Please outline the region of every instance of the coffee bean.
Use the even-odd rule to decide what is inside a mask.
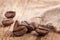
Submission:
[[[27,26],[17,26],[16,29],[15,27],[13,31],[19,31],[25,28]]]
[[[40,29],[48,31],[50,29],[48,28],[43,26],[39,26],[38,29]]]
[[[12,24],[13,24],[14,21],[10,19],[5,19],[7,20],[3,20],[2,23],[4,26],[8,26]]]
[[[13,35],[16,36],[20,36],[24,35],[27,31],[28,30],[25,26],[25,28],[21,28],[23,29],[19,28],[21,29],[17,31],[13,31]],[[22,26],[21,25],[21,27],[22,27]]]
[[[13,18],[15,16],[15,12],[13,11],[7,11],[5,14],[6,17],[9,18]]]
[[[22,25],[25,25],[27,28],[28,29],[27,33],[29,33],[34,30],[34,26],[27,22],[28,21],[24,21],[23,20]]]
[[[26,32],[29,33],[34,30],[34,27],[30,25],[28,26],[27,27],[28,31]]]
[[[19,31],[25,28],[27,26],[22,25],[21,26],[17,20],[14,25],[14,27],[13,31]]]
[[[25,34],[28,30],[26,27],[26,26],[19,24],[19,22],[17,20],[14,25],[13,31],[13,35],[16,36],[21,36]]]
[[[40,27],[35,30],[40,36],[45,36],[47,33],[48,35],[49,29],[44,27]]]

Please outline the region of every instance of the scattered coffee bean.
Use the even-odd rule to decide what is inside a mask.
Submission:
[[[27,33],[29,33],[34,30],[34,26],[33,26],[29,23],[26,21],[25,20],[22,24],[26,26],[28,30]]]
[[[3,20],[2,23],[4,26],[8,26],[12,24],[13,24],[14,21],[10,19],[6,19],[8,20]]]
[[[13,34],[15,36],[20,36],[24,35],[27,31],[27,28],[25,28],[19,31],[14,31]]]
[[[34,27],[31,25],[27,26],[26,26],[28,30],[27,33],[29,33],[34,30]]]
[[[45,36],[49,31],[49,29],[44,27],[40,27],[35,30],[40,36]]]
[[[27,26],[22,25],[21,26],[17,20],[14,25],[14,27],[13,31],[19,31],[25,28]]]
[[[19,31],[25,28],[27,26],[18,26],[12,31]]]
[[[21,36],[25,34],[28,30],[26,27],[27,26],[21,25],[17,22],[19,21],[16,21],[14,26],[13,33],[14,36]]]
[[[13,18],[15,16],[15,12],[13,11],[7,11],[5,15],[7,18]]]

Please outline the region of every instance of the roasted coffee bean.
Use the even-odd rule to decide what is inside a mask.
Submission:
[[[20,25],[18,21],[15,21],[14,27],[13,31],[16,31],[24,29],[26,26],[21,24]]]
[[[14,25],[13,31],[13,35],[16,36],[21,36],[25,34],[28,30],[25,25],[22,25],[18,23],[20,22],[16,21]]]
[[[45,36],[47,33],[48,35],[49,29],[44,27],[40,27],[35,30],[40,36]]]
[[[17,26],[17,27],[12,30],[14,31],[19,31],[25,28],[27,26]]]
[[[7,11],[5,14],[6,17],[9,18],[13,18],[15,16],[15,12],[13,11]]]
[[[26,26],[28,30],[27,33],[29,33],[34,30],[34,27],[30,25],[28,26]]]
[[[16,36],[20,36],[24,35],[27,31],[28,29],[26,27],[17,31],[13,31],[13,35]]]
[[[21,26],[26,26],[28,30],[27,33],[30,33],[33,29],[34,31],[34,27],[31,25],[29,25],[31,24],[26,21],[22,21],[20,25]]]
[[[27,33],[29,33],[34,30],[35,27],[32,25],[30,25],[32,24],[27,22],[27,21],[24,21],[28,30]]]
[[[6,19],[8,20],[3,20],[2,23],[4,26],[8,26],[12,24],[13,24],[14,21],[10,19]]]

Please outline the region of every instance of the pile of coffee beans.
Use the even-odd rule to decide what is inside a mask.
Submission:
[[[33,31],[37,32],[39,34],[36,36],[44,36],[49,33],[49,32],[51,28],[49,28],[49,25],[38,25],[40,24],[33,25],[36,23],[29,23],[26,21],[22,21],[20,24],[17,20],[15,23],[13,32],[14,36],[21,36],[25,34],[25,33],[29,33]],[[36,25],[37,25],[37,26],[36,27]]]
[[[15,15],[15,11],[8,11],[5,13],[5,17],[8,19],[3,20],[2,23],[4,26],[8,26],[12,24],[13,24],[14,22],[14,26],[12,34],[13,32],[13,36],[21,36],[27,33],[29,33],[33,31],[37,32],[39,35],[40,36],[44,36],[49,33],[50,29],[54,29],[52,28],[53,26],[50,27],[50,25],[43,25],[37,24],[34,22],[29,23],[26,21],[21,21],[21,22],[20,24],[18,20],[15,21],[15,24],[14,21],[12,18],[14,18],[16,14]]]

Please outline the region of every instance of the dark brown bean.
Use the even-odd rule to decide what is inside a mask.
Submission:
[[[49,28],[41,26],[40,25],[37,29],[45,30],[48,31],[49,29]]]
[[[29,33],[34,30],[34,27],[30,25],[28,26],[26,26],[28,30],[27,33]]]
[[[22,25],[18,23],[20,22],[16,21],[14,25],[13,34],[15,36],[21,36],[25,34],[28,30],[25,25]]]
[[[14,27],[13,31],[16,31],[24,29],[26,26],[21,24],[20,25],[18,21],[15,21]]]
[[[8,20],[3,20],[2,23],[4,26],[8,26],[12,24],[13,24],[14,21],[10,19],[6,19]]]
[[[35,30],[40,36],[45,36],[47,33],[48,35],[49,29],[44,27],[40,27]]]
[[[13,31],[19,31],[25,28],[27,26],[22,25],[21,26],[17,20],[14,25],[14,27]]]
[[[15,27],[13,31],[19,31],[25,28],[27,26],[17,26],[16,29]]]
[[[22,25],[25,25],[27,28],[28,29],[27,33],[29,33],[34,30],[34,26],[27,22],[28,21],[24,21],[23,20]]]
[[[13,35],[16,36],[20,36],[24,35],[27,31],[28,29],[26,27],[17,31],[13,31]]]
[[[9,18],[13,18],[15,16],[15,12],[13,11],[7,11],[5,14],[6,17]]]

